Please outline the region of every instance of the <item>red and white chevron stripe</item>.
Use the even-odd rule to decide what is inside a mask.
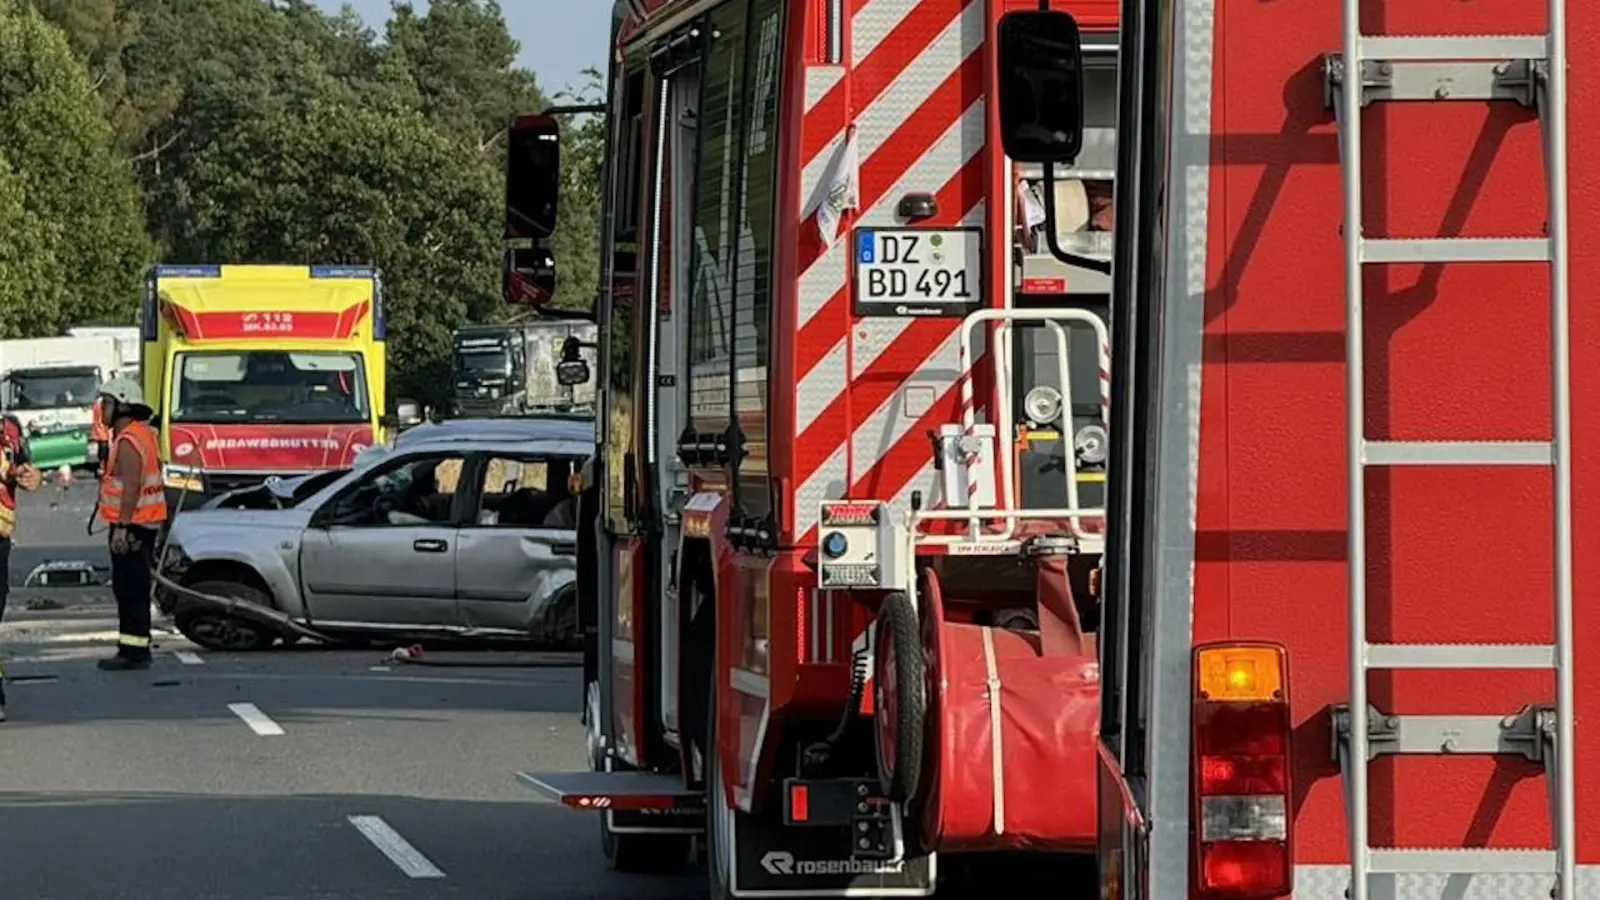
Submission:
[[[1109,430],[1110,422],[1111,392],[1111,349],[1108,341],[1101,341],[1099,348],[1099,386],[1102,418],[1104,426]]]
[[[959,419],[958,319],[857,319],[850,313],[850,241],[844,232],[830,244],[821,240],[813,220],[843,154],[848,129],[854,125],[861,204],[844,226],[902,226],[895,207],[904,194],[919,192],[935,195],[940,215],[924,225],[983,225],[986,129],[982,48],[986,35],[985,0],[867,0],[853,4],[845,66],[808,68],[802,145],[803,173],[796,350],[795,535],[806,541],[816,525],[820,502],[834,496],[872,496],[905,502],[914,489],[936,498],[929,430]]]

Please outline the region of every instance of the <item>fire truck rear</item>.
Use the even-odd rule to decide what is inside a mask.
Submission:
[[[1127,4],[1120,132],[1115,369],[1101,738],[1101,896],[1115,900],[1393,900],[1576,900],[1600,897],[1600,749],[1600,595],[1576,546],[1600,526],[1600,408],[1580,401],[1600,359],[1600,310],[1576,289],[1596,273],[1596,218],[1567,212],[1600,189],[1600,167],[1583,163],[1586,136],[1600,135],[1600,20],[1557,2],[1183,2]],[[1043,161],[1071,158],[1070,140],[1021,154]],[[1066,44],[1071,24],[1042,20],[1031,29]]]
[[[1116,3],[1074,3],[1092,51],[1083,72],[1051,71],[1051,47],[1011,39],[1022,60],[1001,58],[1007,3],[1000,0],[637,0],[616,6],[600,310],[601,449],[584,492],[580,583],[592,611],[585,700],[593,772],[522,774],[528,784],[572,807],[600,811],[602,843],[617,869],[675,868],[700,837],[714,896],[927,896],[952,858],[1022,850],[1047,863],[1088,857],[1095,843],[1094,759],[1099,687],[1093,583],[1103,542],[1108,377],[1109,205],[1114,149]],[[515,129],[532,150],[513,154],[508,216],[509,265],[547,296],[560,129],[524,118]],[[997,91],[1025,75],[1040,91],[1087,95],[1090,128],[1073,167],[1018,166],[1002,152]],[[575,359],[560,377],[584,377]]]

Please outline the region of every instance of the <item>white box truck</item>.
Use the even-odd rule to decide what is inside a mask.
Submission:
[[[114,337],[61,337],[0,341],[0,411],[15,417],[29,436],[33,460],[42,468],[54,468],[64,463],[75,467],[92,466],[97,462],[95,449],[89,447],[89,434],[93,416],[93,405],[99,387],[125,365]]]

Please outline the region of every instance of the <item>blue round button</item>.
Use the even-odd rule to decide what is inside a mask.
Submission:
[[[848,548],[848,542],[844,534],[837,532],[832,532],[825,536],[822,549],[825,554],[831,558],[837,558],[843,555]]]

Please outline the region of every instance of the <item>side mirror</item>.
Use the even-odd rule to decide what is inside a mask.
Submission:
[[[507,242],[516,245],[507,250],[503,265],[502,291],[505,302],[512,305],[531,306],[544,306],[552,300],[557,284],[555,257],[549,250],[536,246],[531,239],[515,239]]]
[[[587,383],[591,377],[591,373],[586,362],[580,359],[572,361],[562,361],[557,366],[557,375],[558,383],[563,386],[574,386]]]
[[[1082,150],[1083,129],[1082,38],[1076,21],[1070,14],[1049,10],[1007,12],[999,21],[997,34],[1001,139],[1007,156],[1018,162],[1047,164],[1072,163]]]
[[[520,116],[509,125],[505,197],[506,215],[504,235],[506,254],[503,264],[503,297],[509,305],[542,306],[550,302],[556,289],[555,259],[550,249],[550,240],[557,225],[561,179],[561,139],[559,123],[550,115]]]
[[[394,424],[384,426],[388,428],[406,428],[422,423],[422,411],[420,405],[415,400],[401,399],[396,402],[396,410],[394,414],[386,418],[392,419]]]
[[[568,337],[563,341],[561,358],[556,367],[557,380],[560,385],[569,387],[587,383],[592,376],[587,364],[581,357],[582,342],[576,338]]]
[[[552,235],[557,223],[560,186],[560,127],[551,116],[520,116],[509,126],[505,200],[507,212],[505,239],[532,238],[536,244]]]

